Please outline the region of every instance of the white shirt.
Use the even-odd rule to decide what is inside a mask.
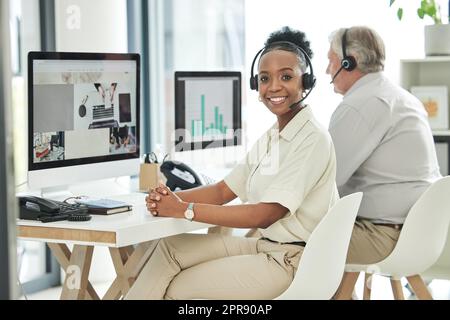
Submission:
[[[440,177],[434,143],[426,112],[421,102],[408,92],[400,87],[392,83],[379,72],[367,74],[356,82],[348,91],[332,116],[329,128],[336,150],[337,164],[337,183],[340,196],[362,191],[364,196],[357,216],[364,218],[371,219],[375,222],[403,223],[410,208],[431,183]]]
[[[338,198],[338,194],[335,182],[336,164],[334,149],[329,133],[316,122],[308,106],[296,114],[280,133],[276,124],[261,137],[242,161],[232,171],[224,180],[229,187],[242,201],[252,204],[261,203],[278,203],[287,208],[289,213],[265,229],[259,229],[263,236],[275,241],[282,242],[307,241],[311,233],[323,217]]]

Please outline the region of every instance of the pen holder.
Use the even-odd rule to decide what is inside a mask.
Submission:
[[[154,188],[158,186],[159,182],[161,179],[160,175],[159,164],[155,163],[142,163],[141,165],[140,163],[139,185],[139,190],[143,192],[147,192],[150,188]]]

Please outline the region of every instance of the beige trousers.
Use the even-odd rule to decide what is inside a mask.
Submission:
[[[379,262],[388,256],[393,250],[396,244],[400,234],[400,230],[387,226],[375,225],[368,220],[362,219],[358,219],[355,223],[353,230],[348,252],[347,257],[347,263],[356,264],[369,264]]]
[[[273,299],[286,290],[292,281],[303,250],[302,246],[287,244],[279,244],[264,240],[253,238],[234,237],[217,234],[182,234],[160,240],[150,258],[125,298],[130,299]]]

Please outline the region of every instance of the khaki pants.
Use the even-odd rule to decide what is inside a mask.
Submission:
[[[347,257],[347,263],[356,264],[369,264],[379,262],[388,256],[393,250],[396,244],[400,234],[400,230],[387,226],[375,225],[368,220],[362,219],[358,219],[355,223],[353,230],[348,252]]]
[[[217,234],[182,234],[160,240],[150,258],[127,295],[125,299],[273,299],[286,290],[292,281],[303,250],[302,246],[287,244],[279,244],[264,240],[253,238],[234,237]]]

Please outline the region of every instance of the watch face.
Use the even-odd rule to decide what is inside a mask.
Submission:
[[[188,209],[188,210],[185,211],[185,218],[189,220],[192,220],[194,217],[194,213],[193,211]]]

